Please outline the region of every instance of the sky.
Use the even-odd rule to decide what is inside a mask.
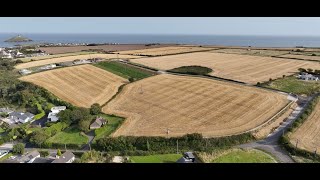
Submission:
[[[213,35],[266,35],[281,36],[285,35],[292,36],[320,36],[320,18],[316,17],[249,17],[20,17],[0,17],[0,33],[99,33],[122,34],[174,34]]]

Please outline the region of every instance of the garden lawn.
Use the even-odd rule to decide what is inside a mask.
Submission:
[[[12,156],[13,154],[12,153],[8,153],[8,154],[4,156],[1,158],[0,157],[0,162],[5,160]]]
[[[316,81],[306,81],[300,80],[293,76],[289,76],[284,78],[278,79],[276,80],[266,84],[267,85],[262,85],[262,86],[270,88],[292,93],[302,95],[302,94],[309,95],[320,90],[320,82]]]
[[[104,114],[100,114],[99,116],[101,116],[106,119],[108,120],[108,124],[107,124],[100,128],[95,130],[95,136],[94,141],[96,141],[98,139],[108,136],[117,129],[121,125],[124,120],[124,118],[115,116],[112,116]]]
[[[236,149],[232,151],[219,157],[212,161],[214,163],[276,163],[276,161],[273,157],[266,153],[262,151],[253,149],[251,150],[246,150]]]
[[[128,65],[117,62],[111,61],[107,62],[100,62],[96,64],[95,65],[95,66],[103,69],[120,76],[124,78],[125,78],[129,79],[130,77],[136,79],[142,79],[151,76],[152,74],[151,72],[138,68]]]
[[[76,144],[80,145],[88,143],[88,137],[80,134],[80,131],[75,127],[71,127],[67,129],[58,133],[52,137],[47,140],[47,141],[52,143],[69,144]]]
[[[160,154],[158,155],[140,156],[130,156],[130,158],[131,162],[136,163],[177,163],[175,162],[183,156],[180,154]]]

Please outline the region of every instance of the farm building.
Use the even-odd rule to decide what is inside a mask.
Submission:
[[[26,123],[30,121],[34,118],[34,114],[27,112],[26,113],[20,112],[13,112],[9,113],[9,118],[12,122],[19,123],[19,122],[22,123]]]
[[[304,73],[300,74],[302,75],[298,75],[298,78],[306,81],[312,80],[310,81],[317,81],[320,79],[318,77],[314,76],[312,74]]]
[[[90,129],[95,129],[99,128],[107,123],[107,122],[104,118],[100,117],[99,118],[95,118],[97,119],[90,125]]]
[[[51,111],[48,115],[48,119],[50,119],[50,121],[55,122],[59,120],[59,117],[58,119],[57,114],[61,111],[62,111],[66,110],[66,106],[56,106],[58,107],[53,107],[52,106]]]

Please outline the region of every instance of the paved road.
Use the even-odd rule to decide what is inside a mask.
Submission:
[[[254,148],[263,150],[275,156],[280,162],[285,163],[294,163],[293,159],[292,159],[286,151],[282,149],[278,143],[279,138],[285,133],[292,124],[300,115],[305,109],[312,99],[316,97],[316,95],[307,98],[299,97],[297,102],[298,106],[295,109],[290,115],[284,123],[280,126],[273,132],[267,136],[268,137],[263,140],[258,141],[251,143],[243,144],[237,147],[244,148]]]

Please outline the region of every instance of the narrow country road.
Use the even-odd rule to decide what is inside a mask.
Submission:
[[[86,133],[86,134],[88,138],[88,144],[85,145],[82,149],[82,150],[87,151],[91,150],[90,149],[90,147],[95,136],[95,134],[94,130],[89,131],[91,132]]]
[[[292,159],[286,151],[282,149],[278,143],[278,141],[283,134],[288,130],[292,124],[300,115],[304,111],[307,106],[316,96],[316,95],[306,98],[302,97],[298,97],[297,105],[298,103],[298,105],[283,124],[278,127],[275,131],[268,135],[265,139],[250,143],[239,145],[238,147],[246,149],[246,148],[250,149],[251,148],[260,149],[265,151],[273,155],[276,159],[282,163],[294,163],[293,159]]]

